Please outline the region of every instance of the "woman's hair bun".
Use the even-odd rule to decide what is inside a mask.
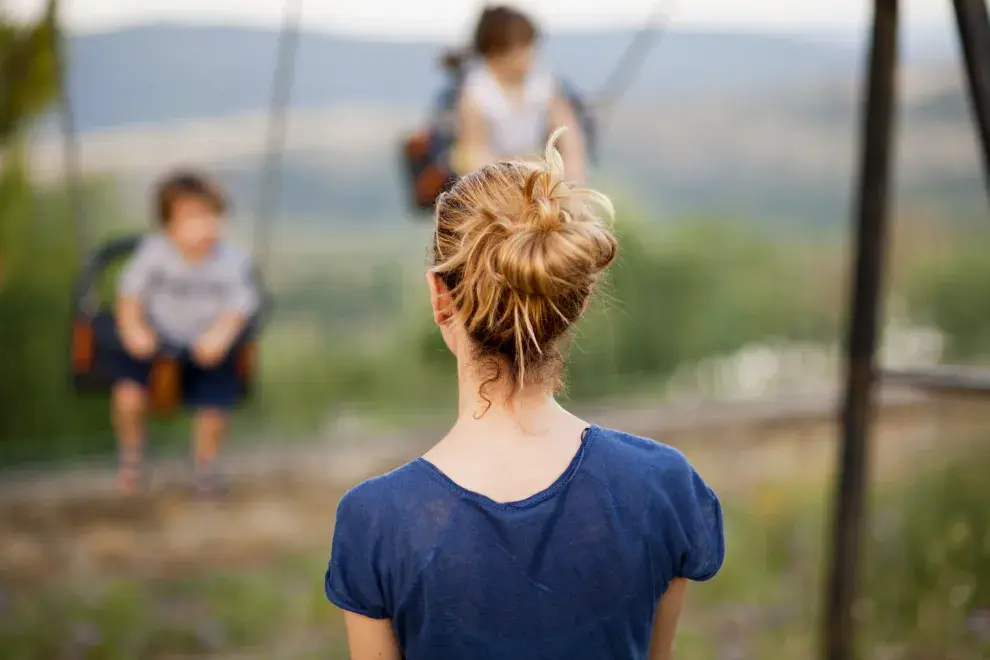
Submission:
[[[489,165],[462,178],[437,202],[433,268],[449,289],[458,314],[482,355],[509,359],[517,388],[544,372],[545,367],[563,363],[556,348],[559,339],[581,315],[597,281],[616,257],[617,243],[610,226],[614,213],[610,200],[602,193],[573,185],[565,179],[564,162],[555,146],[564,128],[556,130],[547,143],[542,163],[504,162]]]
[[[555,146],[564,128],[558,128],[547,143],[542,165],[532,170],[525,179],[521,207],[517,218],[498,252],[496,270],[505,278],[507,285],[525,294],[552,297],[575,290],[590,293],[590,287],[616,257],[617,243],[609,228],[592,207],[597,206],[610,220],[614,210],[608,198],[594,191],[574,188],[566,182],[563,160]]]

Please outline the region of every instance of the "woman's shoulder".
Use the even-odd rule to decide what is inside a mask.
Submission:
[[[609,428],[595,427],[599,449],[606,463],[613,464],[627,474],[631,471],[653,476],[658,472],[681,473],[691,472],[693,468],[685,455],[675,447],[648,438]]]
[[[642,514],[648,525],[648,536],[667,550],[664,556],[677,559],[671,566],[662,565],[658,574],[668,580],[674,577],[685,577],[692,580],[706,580],[715,575],[724,560],[725,548],[721,504],[714,490],[708,486],[682,452],[674,447],[635,435],[612,430],[602,430],[598,449],[600,475],[596,475],[599,481],[606,482],[616,501],[622,502],[626,509]]]
[[[388,515],[398,510],[398,505],[409,500],[430,487],[431,481],[418,466],[418,461],[412,461],[386,473],[365,480],[353,486],[342,496],[338,505],[338,519],[342,516],[358,515],[365,519],[369,516],[379,517]]]
[[[709,488],[685,454],[675,447],[647,438],[611,429],[599,429],[594,452],[596,459],[589,468],[599,482],[608,486],[614,496],[638,501],[644,498],[666,505],[692,499],[702,492],[708,497]]]

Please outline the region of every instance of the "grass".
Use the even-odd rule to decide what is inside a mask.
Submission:
[[[47,586],[39,592],[14,592],[7,595],[7,612],[0,627],[0,656],[8,660],[27,660],[69,657],[91,660],[121,660],[215,656],[246,649],[265,658],[307,658],[318,652],[324,657],[346,657],[340,615],[324,601],[319,577],[322,562],[312,558],[294,558],[273,563],[259,571],[235,570],[207,575],[190,576],[182,580],[153,578],[138,579],[88,580]]]
[[[161,659],[183,657],[249,657],[299,660],[348,657],[340,613],[325,601],[321,587],[326,556],[285,556],[257,566],[198,572],[175,580],[153,575],[109,578],[100,574],[56,579],[41,587],[7,585],[0,598],[0,656],[6,660],[81,658],[88,660]],[[990,655],[990,636],[973,625],[974,616],[990,612],[990,524],[985,505],[990,499],[990,442],[947,464],[931,468],[875,495],[863,573],[862,600],[857,609],[862,657],[886,660],[978,660]],[[826,493],[817,486],[783,481],[765,483],[753,497],[724,501],[728,553],[724,568],[712,582],[693,586],[677,640],[677,660],[811,658],[817,655],[827,519]]]

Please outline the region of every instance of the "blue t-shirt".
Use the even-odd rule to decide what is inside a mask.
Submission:
[[[725,554],[721,507],[717,497],[677,449],[645,439],[592,425],[567,470],[547,489],[518,502],[499,503],[459,486],[423,458],[354,487],[340,500],[325,587],[329,600],[344,609],[377,619],[390,618],[406,660],[635,660],[647,658],[656,605],[673,578],[707,581],[719,570]]]

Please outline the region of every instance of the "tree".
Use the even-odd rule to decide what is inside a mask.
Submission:
[[[18,203],[15,189],[20,180],[23,157],[18,144],[21,131],[33,118],[47,109],[58,92],[60,74],[58,59],[59,34],[57,24],[58,0],[48,0],[43,15],[35,24],[24,25],[8,19],[0,8],[0,158],[0,218],[6,218],[5,224],[16,222],[9,208]],[[5,239],[10,232],[0,226],[0,291],[6,283],[9,266],[7,255],[13,250]]]
[[[0,142],[5,154],[4,165],[8,165],[8,148],[28,122],[49,107],[58,92],[60,72],[58,62],[59,32],[57,24],[58,0],[48,0],[43,16],[33,25],[18,24],[0,15]]]
[[[59,49],[61,41],[57,24],[57,1],[48,0],[43,16],[30,25],[6,19],[0,6],[0,146],[3,158],[0,168],[0,375],[0,464],[28,457],[77,455],[84,447],[91,449],[93,434],[103,439],[108,426],[105,402],[77,402],[68,387],[67,348],[71,312],[69,302],[77,255],[66,196],[57,187],[38,188],[30,180],[21,138],[33,120],[50,108],[59,91]]]

